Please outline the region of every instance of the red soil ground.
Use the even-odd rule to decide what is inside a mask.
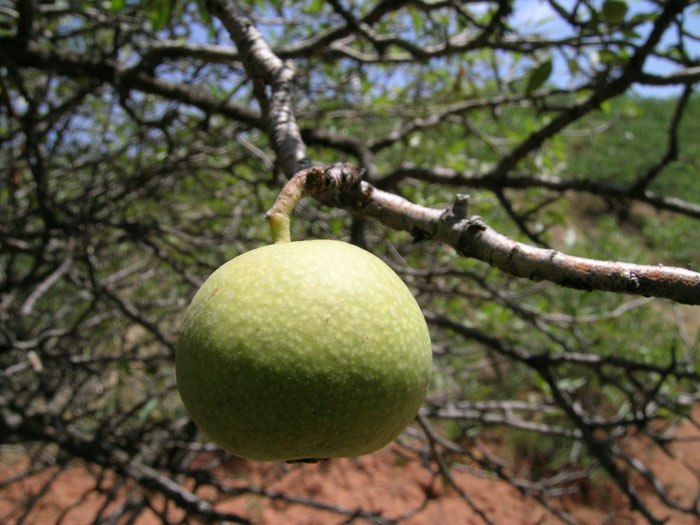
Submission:
[[[465,525],[484,523],[453,488],[445,486],[439,476],[431,485],[432,474],[415,458],[406,456],[400,447],[392,445],[377,453],[355,459],[339,459],[305,465],[265,464],[237,461],[216,473],[222,481],[237,486],[255,486],[279,493],[307,498],[348,509],[382,513],[386,518],[394,519],[413,509],[416,513],[401,522],[410,525],[430,524]],[[63,470],[23,523],[41,525],[54,523],[61,515],[63,524],[81,525],[92,522],[96,512],[104,504],[104,496],[94,490],[95,479],[83,464],[75,463]],[[673,445],[668,455],[639,441],[630,442],[628,449],[651,467],[669,494],[683,504],[691,504],[700,492],[700,431],[685,423],[677,435],[692,439]],[[455,471],[455,479],[476,505],[496,524],[529,525],[555,524],[562,522],[532,499],[525,497],[506,483]],[[217,503],[217,508],[244,516],[255,524],[320,525],[345,523],[348,516],[251,494]],[[609,483],[601,482],[595,489],[584,491],[586,496],[569,497],[556,503],[581,524],[646,524],[641,516],[630,511],[624,499]],[[37,494],[47,479],[58,472],[50,470],[0,489],[0,525],[16,524],[24,499]],[[639,478],[636,483],[645,502],[659,517],[668,517],[670,525],[697,525],[698,519],[665,508]],[[5,451],[0,457],[0,482],[27,466],[26,458]],[[142,525],[162,523],[154,513],[147,511],[135,523]],[[169,519],[176,524],[183,514],[171,505],[167,513]],[[128,484],[118,489],[121,495],[144,489]],[[211,501],[217,496],[212,489],[197,492],[200,496]],[[115,478],[108,477],[101,481],[101,488],[114,487]],[[147,492],[157,509],[160,505],[158,496]],[[360,518],[353,523],[367,523]]]

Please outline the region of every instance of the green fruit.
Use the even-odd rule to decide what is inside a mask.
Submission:
[[[604,21],[609,24],[618,24],[623,21],[626,15],[628,8],[626,0],[605,0],[602,6],[602,13]]]
[[[223,265],[208,278],[192,301],[185,318],[177,348],[176,367],[177,383],[183,403],[196,424],[212,440],[235,455],[256,460],[286,460],[354,456],[372,452],[388,444],[413,420],[424,398],[431,370],[431,345],[428,330],[418,304],[400,278],[377,257],[353,245],[336,241],[317,240],[279,243],[249,251]]]

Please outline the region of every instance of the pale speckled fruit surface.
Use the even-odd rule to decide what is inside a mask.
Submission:
[[[432,365],[431,345],[428,330],[419,306],[401,279],[381,260],[364,250],[340,241],[313,240],[269,245],[240,255],[215,271],[197,292],[187,312],[177,347],[176,372],[178,386],[185,408],[202,431],[217,444],[238,456],[258,460],[281,460],[354,456],[372,452],[388,444],[412,421],[424,399]]]

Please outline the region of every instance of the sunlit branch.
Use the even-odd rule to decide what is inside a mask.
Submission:
[[[364,182],[359,191],[351,187],[346,196],[341,193],[335,196],[332,202],[368,217],[372,217],[393,228],[409,232],[418,240],[430,239],[445,242],[453,247],[462,255],[479,259],[510,274],[536,281],[546,280],[568,287],[591,291],[597,290],[665,298],[686,304],[700,304],[700,274],[683,268],[641,265],[571,256],[555,250],[530,246],[510,239],[492,229],[481,217],[462,215],[461,205],[442,210],[421,206],[399,196],[379,190]]]

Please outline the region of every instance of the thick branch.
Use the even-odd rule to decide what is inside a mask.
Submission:
[[[700,82],[700,66],[696,66],[694,67],[690,67],[665,74],[657,74],[641,73],[636,81],[637,83],[654,86],[665,86],[673,84],[684,84]]]
[[[266,118],[266,127],[283,173],[289,178],[300,169],[311,166],[295,117],[293,104],[294,84],[294,72],[291,65],[284,62],[276,56],[250,18],[233,2],[225,0],[211,0],[207,4],[211,12],[219,18],[236,44],[241,59],[249,76],[253,80],[255,92]],[[265,86],[270,86],[270,94],[266,93]]]
[[[490,228],[480,216],[466,216],[463,201],[447,210],[442,210],[421,206],[399,196],[379,190],[364,181],[359,189],[353,184],[337,187],[342,190],[329,199],[330,203],[345,207],[354,213],[375,218],[392,228],[409,232],[418,240],[429,239],[442,241],[454,247],[460,254],[481,260],[512,275],[538,281],[545,280],[567,287],[591,291],[597,290],[665,298],[681,303],[700,305],[700,273],[676,267],[641,265],[619,262],[598,260],[572,256],[550,249],[538,248],[512,240]],[[348,177],[348,181],[356,182],[352,177]]]

